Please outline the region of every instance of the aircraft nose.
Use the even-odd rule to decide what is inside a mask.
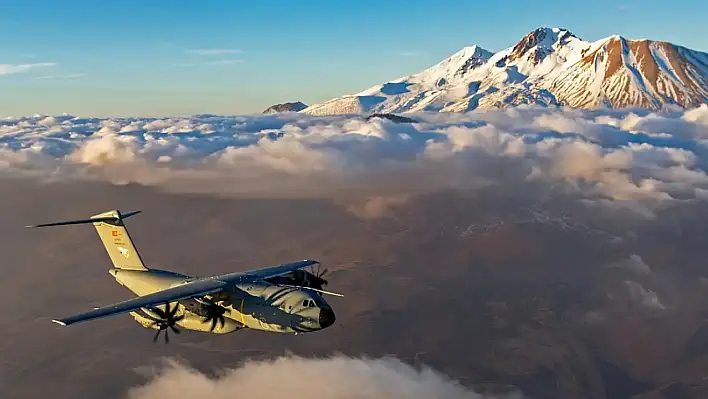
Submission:
[[[330,308],[322,308],[320,309],[319,320],[319,324],[322,329],[326,328],[334,324],[336,318],[335,315],[334,311]]]

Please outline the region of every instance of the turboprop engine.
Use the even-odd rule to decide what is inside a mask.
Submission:
[[[170,310],[169,304],[165,311],[159,308],[149,309],[142,308],[136,311],[130,312],[131,316],[143,327],[158,330],[152,342],[156,342],[161,331],[165,329],[165,342],[169,343],[167,332],[168,328],[179,335],[180,331],[175,327],[178,326],[187,329],[205,332],[212,332],[222,334],[230,333],[244,327],[241,323],[220,314],[218,319],[213,319],[211,323],[204,321],[204,317],[197,314],[185,311],[184,307],[177,305]]]

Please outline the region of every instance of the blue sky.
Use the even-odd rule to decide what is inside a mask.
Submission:
[[[664,40],[708,52],[704,18],[708,13],[708,2],[701,0],[660,1],[656,0],[540,2],[521,0],[491,1],[355,0],[203,1],[71,0],[0,0],[0,116],[67,113],[89,116],[157,116],[202,113],[235,114],[258,112],[274,103],[299,100],[309,104],[363,89],[428,67],[467,45],[477,44],[493,52],[512,45],[525,34],[540,26],[560,26],[587,40],[596,40],[616,33],[631,38]],[[40,63],[32,68],[20,66]]]

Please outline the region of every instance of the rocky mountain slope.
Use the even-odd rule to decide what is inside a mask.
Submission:
[[[529,33],[512,47],[493,53],[475,45],[466,47],[439,63],[418,73],[375,86],[354,95],[348,95],[310,106],[300,112],[315,115],[323,115],[374,112],[394,113],[428,111],[441,111],[463,112],[476,109],[499,108],[523,104],[560,105],[582,108],[607,107],[611,108],[638,107],[658,109],[665,104],[675,104],[688,109],[708,102],[708,54],[663,41],[631,40],[615,35],[593,42],[584,41],[565,29],[543,27]]]
[[[298,112],[308,107],[307,105],[299,101],[295,102],[289,102],[272,105],[262,112],[264,114],[268,114],[284,112]]]

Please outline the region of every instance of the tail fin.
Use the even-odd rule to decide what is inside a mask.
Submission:
[[[117,210],[114,210],[95,215],[88,219],[68,221],[35,225],[25,227],[42,227],[66,225],[90,223],[93,224],[115,268],[131,270],[149,270],[144,264],[129,235],[128,231],[122,220],[141,212],[137,211],[124,214]]]

